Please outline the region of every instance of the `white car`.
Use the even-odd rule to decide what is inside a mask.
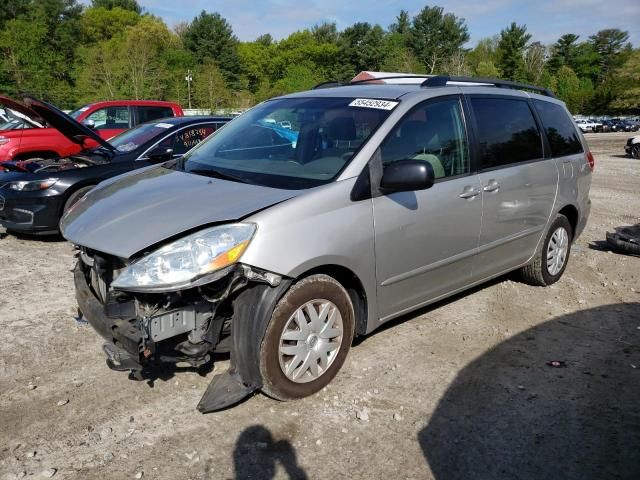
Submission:
[[[603,125],[597,122],[589,120],[583,119],[579,120],[576,120],[576,123],[583,133],[590,132],[594,132],[598,130],[598,126],[599,126]]]

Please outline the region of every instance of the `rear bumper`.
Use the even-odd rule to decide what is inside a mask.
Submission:
[[[13,192],[3,188],[0,192],[0,224],[9,230],[27,233],[58,233],[59,215],[61,209],[63,200],[62,196],[31,196],[27,193],[19,192]]]

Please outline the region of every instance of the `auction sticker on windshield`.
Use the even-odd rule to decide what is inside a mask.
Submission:
[[[385,100],[375,99],[355,99],[348,105],[351,107],[355,107],[370,108],[386,110],[391,110],[397,106],[399,102]]]

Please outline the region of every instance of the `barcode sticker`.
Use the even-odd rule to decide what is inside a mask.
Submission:
[[[378,109],[385,110],[391,110],[397,106],[399,102],[385,100],[375,99],[355,99],[348,105],[351,107],[357,107]]]

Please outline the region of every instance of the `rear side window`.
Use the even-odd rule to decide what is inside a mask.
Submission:
[[[139,106],[141,107],[137,107],[138,117],[138,123],[142,123],[168,117],[173,117],[173,110],[169,107]]]
[[[562,106],[549,102],[538,100],[534,100],[535,107],[540,117],[550,145],[553,157],[560,157],[568,155],[582,153],[583,149],[580,139],[572,120]]]
[[[543,158],[541,138],[533,115],[526,101],[506,98],[472,98],[471,101],[476,121],[478,142],[480,147],[481,163],[481,169],[488,169],[541,158]]]

